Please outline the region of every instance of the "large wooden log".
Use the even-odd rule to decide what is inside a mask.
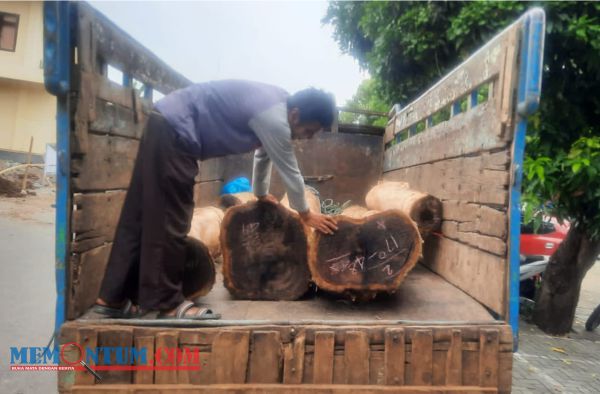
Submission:
[[[357,219],[361,219],[374,214],[378,213],[380,211],[370,210],[364,207],[356,205],[351,205],[343,210],[342,214],[346,217],[349,218]]]
[[[216,277],[214,262],[207,247],[200,241],[194,238],[188,236],[186,239],[186,259],[184,267],[184,278],[182,286],[182,292],[186,298],[191,299],[203,296],[209,293],[215,283]]]
[[[257,201],[229,208],[226,212],[221,228],[221,241],[223,256],[223,273],[225,286],[236,298],[260,300],[295,300],[302,296],[309,288],[310,274],[307,264],[307,233],[297,214],[281,205]]]
[[[396,209],[401,211],[408,215],[412,220],[416,222],[422,237],[426,237],[430,232],[438,230],[441,224],[442,216],[442,204],[440,200],[426,193],[410,189],[409,184],[405,182],[382,182],[371,189],[366,197],[366,204],[368,209],[383,211],[385,210]]]
[[[200,240],[208,249],[212,257],[216,258],[221,255],[220,238],[219,240],[221,224],[224,216],[223,211],[217,207],[207,207],[194,208],[190,230],[187,236]]]
[[[364,209],[361,215],[359,209],[354,207],[350,210],[353,217],[342,215],[337,216],[338,231],[331,235],[325,235],[315,232],[311,241],[309,256],[309,266],[313,280],[318,287],[331,292],[349,295],[351,298],[364,300],[372,298],[379,292],[394,293],[409,271],[416,265],[422,250],[422,241],[415,223],[405,214],[397,210],[392,210],[375,213]]]

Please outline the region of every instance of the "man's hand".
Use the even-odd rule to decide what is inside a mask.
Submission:
[[[329,216],[323,215],[319,213],[312,213],[310,210],[305,212],[300,212],[300,216],[303,222],[307,225],[316,229],[325,234],[332,234],[338,229],[337,224],[335,219]]]
[[[274,196],[271,194],[265,194],[267,195],[257,197],[259,201],[271,203],[276,205],[279,204],[279,200]]]

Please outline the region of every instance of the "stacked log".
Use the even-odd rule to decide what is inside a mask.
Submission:
[[[182,285],[182,292],[186,298],[191,299],[203,296],[209,293],[215,283],[216,275],[214,262],[208,249],[202,242],[194,238],[188,236],[185,240],[186,248],[186,258],[184,266],[184,279]]]
[[[377,185],[370,190],[366,197],[366,204],[368,209],[381,211],[394,209],[399,210],[408,215],[412,220],[416,222],[420,233],[423,238],[433,231],[437,231],[440,228],[442,216],[442,204],[440,200],[426,193],[410,189],[409,184],[404,182],[384,182]]]
[[[221,196],[219,200],[219,207],[208,206],[206,207],[199,207],[194,209],[192,219],[188,236],[201,241],[208,248],[211,255],[215,260],[221,255],[220,236],[221,226],[224,216],[224,210],[230,207],[244,204],[244,203],[257,200],[253,193],[247,192],[239,192],[241,193],[226,194]]]
[[[309,207],[310,211],[314,213],[321,213],[321,204],[320,199],[317,192],[313,188],[305,187],[305,198]],[[289,209],[293,209],[290,206],[289,200],[287,192],[282,199],[280,203],[285,207]]]
[[[310,274],[307,264],[307,232],[298,215],[280,204],[257,201],[229,208],[226,212],[221,229],[221,241],[223,256],[223,273],[225,286],[234,297],[253,300],[295,300],[302,296],[309,288]]]
[[[364,207],[356,205],[352,205],[344,209],[342,213],[346,218],[361,219],[374,214],[378,213],[380,211],[370,210]]]
[[[313,280],[319,288],[335,293],[348,295],[354,299],[367,300],[382,292],[392,293],[396,291],[407,274],[416,264],[421,255],[422,241],[416,225],[406,214],[397,210],[375,212],[359,207],[352,207],[335,218],[339,229],[332,235],[324,235],[318,232],[314,233],[309,254],[309,266]]]
[[[221,255],[220,238],[219,240],[221,224],[224,216],[224,212],[220,208],[208,206],[210,207],[200,207],[194,209],[190,229],[188,236],[201,241],[208,249],[212,257],[216,258]]]

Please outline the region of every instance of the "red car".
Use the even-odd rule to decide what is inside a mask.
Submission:
[[[541,256],[549,256],[553,254],[566,236],[569,229],[569,224],[565,221],[562,225],[554,218],[550,218],[542,222],[537,234],[533,233],[533,224],[523,225],[521,227],[521,233],[520,254],[526,256],[538,255]]]

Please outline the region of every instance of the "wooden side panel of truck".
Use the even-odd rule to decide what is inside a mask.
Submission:
[[[542,10],[531,11],[511,25],[411,104],[391,114],[384,136],[354,126],[325,132],[312,140],[296,144],[301,170],[325,198],[361,204],[368,189],[380,180],[402,180],[443,200],[444,209],[442,230],[426,239],[422,263],[409,275],[396,295],[368,304],[354,304],[318,294],[293,302],[247,301],[232,299],[219,282],[208,296],[199,301],[224,315],[221,321],[89,320],[84,315],[97,296],[143,129],[157,91],[164,94],[191,84],[86,3],[50,3],[45,4],[45,67],[47,89],[58,97],[57,301],[57,330],[60,344],[74,342],[84,347],[135,347],[153,355],[159,349],[176,347],[198,351],[197,368],[130,368],[102,371],[103,357],[89,363],[103,378],[98,382],[86,371],[59,371],[59,390],[64,393],[137,392],[257,393],[434,392],[510,392],[513,347],[518,318],[518,262],[519,194],[526,116],[534,110],[539,96],[539,70],[544,18]],[[251,173],[251,155],[240,155],[201,162],[196,190],[199,205],[214,202],[224,181]],[[123,72],[122,83],[111,82],[106,75],[108,65]],[[284,191],[276,174],[272,182],[275,194]],[[72,346],[65,353],[78,359]],[[157,367],[156,359],[148,367]]]

